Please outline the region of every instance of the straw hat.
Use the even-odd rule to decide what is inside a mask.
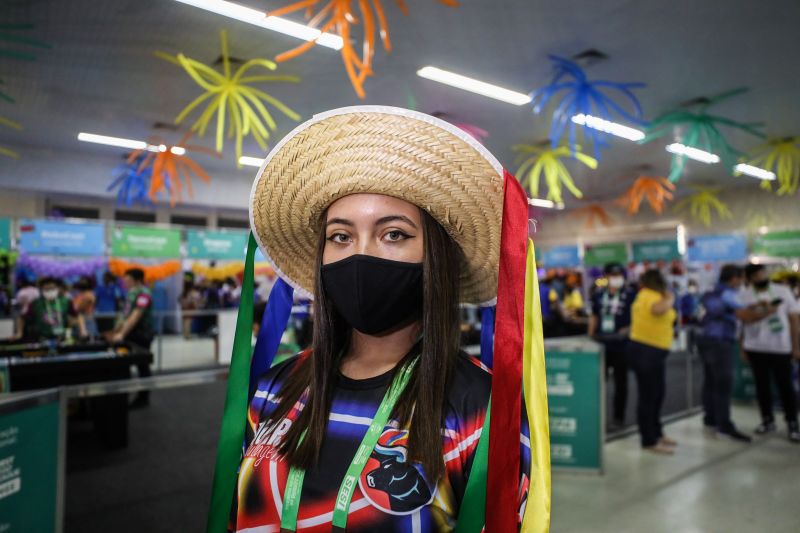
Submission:
[[[499,162],[476,140],[453,125],[428,115],[399,108],[379,106],[355,106],[332,110],[315,116],[295,129],[276,145],[264,160],[253,185],[249,203],[251,225],[256,241],[279,275],[305,296],[312,297],[315,275],[314,271],[321,213],[336,200],[353,193],[376,193],[400,198],[423,208],[439,222],[464,252],[465,262],[462,269],[461,295],[464,302],[484,303],[496,298],[503,198],[503,169]]]

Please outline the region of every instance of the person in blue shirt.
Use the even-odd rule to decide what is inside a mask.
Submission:
[[[96,321],[99,332],[101,333],[113,330],[116,320],[115,315],[121,307],[120,304],[123,299],[123,294],[117,278],[108,271],[103,274],[102,283],[97,284],[95,291],[95,313],[97,316]]]
[[[590,318],[588,330],[589,336],[604,345],[605,351],[606,375],[613,372],[614,386],[613,411],[613,425],[620,427],[624,425],[628,386],[628,368],[626,354],[627,336],[631,321],[631,306],[635,296],[635,290],[626,286],[624,267],[618,263],[610,263],[605,266],[604,273],[607,285],[594,293],[591,299],[592,314]]]
[[[717,284],[713,290],[705,293],[701,299],[702,310],[701,331],[697,341],[698,350],[703,363],[704,373],[703,392],[704,424],[709,432],[714,435],[721,435],[740,442],[752,442],[750,437],[738,431],[730,416],[730,406],[734,375],[734,349],[738,331],[738,321],[749,323],[759,321],[775,311],[754,306],[747,307],[738,302],[737,293],[743,284],[744,272],[741,267],[729,264],[722,267]]]
[[[700,300],[697,280],[691,279],[687,285],[687,292],[680,297],[679,304],[679,309],[683,325],[694,324],[698,323],[698,315]]]

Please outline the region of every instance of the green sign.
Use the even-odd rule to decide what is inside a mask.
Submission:
[[[189,258],[207,259],[229,259],[244,260],[247,244],[248,234],[244,232],[219,232],[190,230],[187,234],[187,250]]]
[[[634,262],[640,263],[648,261],[652,262],[677,260],[681,258],[678,248],[678,244],[676,240],[660,240],[658,241],[650,241],[636,242],[632,244]]]
[[[60,406],[57,393],[51,392],[44,395],[39,393],[20,399],[0,402],[0,532],[34,532],[51,533],[59,530],[60,508],[58,495],[61,466],[59,459],[60,439]]]
[[[119,257],[154,258],[180,258],[180,248],[181,236],[179,230],[126,226],[115,228],[112,234],[112,255]]]
[[[0,218],[0,250],[11,250],[11,220],[6,218]]]
[[[609,243],[605,244],[586,245],[584,252],[584,265],[589,266],[602,266],[608,263],[619,263],[624,264],[628,262],[628,255],[626,243]]]
[[[600,472],[602,467],[603,430],[601,426],[603,401],[601,383],[602,363],[599,348],[594,344],[583,343],[571,347],[559,341],[548,341],[545,345],[551,451],[551,462],[554,467]]]
[[[777,232],[771,232],[755,237],[752,250],[753,254],[758,255],[776,257],[783,257],[796,258],[800,257],[800,231],[779,231]]]

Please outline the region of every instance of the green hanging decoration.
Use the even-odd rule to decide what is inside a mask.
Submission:
[[[36,59],[35,53],[27,50],[20,49],[20,47],[28,46],[43,49],[51,49],[51,45],[43,41],[17,34],[21,31],[26,31],[34,29],[34,25],[25,23],[2,23],[0,26],[0,56],[9,57],[20,60],[31,61]]]
[[[687,106],[662,114],[650,123],[646,131],[646,135],[640,143],[647,143],[663,137],[671,137],[678,131],[675,141],[687,147],[698,149],[717,155],[725,166],[732,171],[740,153],[730,145],[720,130],[721,126],[736,129],[761,138],[766,137],[759,129],[762,123],[745,123],[709,113],[709,109],[723,101],[747,92],[748,88],[738,88],[707,98],[700,98],[692,102]],[[669,178],[670,182],[677,182],[682,176],[686,162],[686,156],[681,154],[673,154]]]

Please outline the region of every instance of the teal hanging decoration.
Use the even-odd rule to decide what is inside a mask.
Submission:
[[[675,141],[685,146],[717,155],[725,166],[732,172],[740,155],[738,151],[730,145],[720,130],[721,126],[736,129],[761,138],[766,136],[759,130],[763,123],[745,123],[709,113],[709,109],[723,101],[747,92],[748,88],[738,88],[707,98],[700,98],[686,106],[663,114],[652,121],[647,129],[645,138],[640,143],[646,143],[664,137],[674,137]],[[672,159],[669,180],[674,183],[681,179],[686,163],[686,155],[674,153]]]

